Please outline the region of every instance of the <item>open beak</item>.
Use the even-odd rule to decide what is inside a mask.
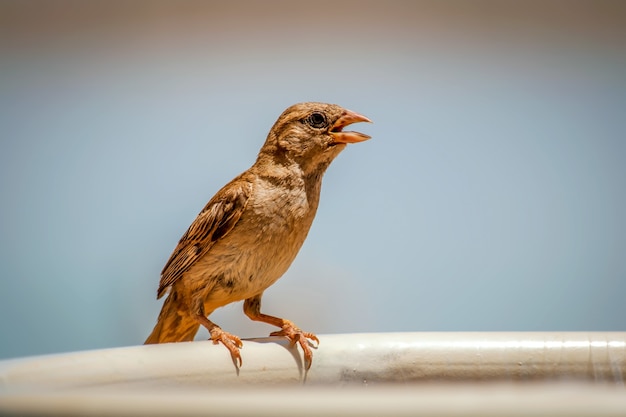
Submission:
[[[331,135],[334,137],[334,143],[355,143],[364,141],[370,139],[370,136],[359,132],[347,131],[343,132],[343,128],[351,124],[359,122],[367,122],[371,123],[371,120],[364,116],[346,109],[341,117],[335,122],[330,131]]]

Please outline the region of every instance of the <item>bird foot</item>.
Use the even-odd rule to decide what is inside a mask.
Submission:
[[[290,321],[285,319],[281,330],[270,333],[270,336],[280,336],[285,337],[289,340],[292,347],[297,343],[300,345],[303,351],[305,363],[305,368],[307,371],[311,367],[312,361],[312,352],[310,348],[308,339],[315,341],[319,346],[319,340],[315,334],[303,331]]]
[[[240,354],[240,350],[243,346],[241,339],[238,337],[222,330],[220,327],[216,326],[210,330],[211,339],[215,345],[220,342],[228,349],[234,362],[238,362],[240,368],[242,365],[242,359]]]

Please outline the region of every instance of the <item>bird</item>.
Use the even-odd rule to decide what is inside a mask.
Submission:
[[[254,164],[219,190],[203,208],[179,241],[161,273],[157,294],[157,300],[167,294],[155,326],[145,344],[192,341],[201,325],[207,329],[214,344],[223,344],[228,350],[235,365],[241,367],[243,363],[240,352],[243,345],[239,337],[227,332],[207,318],[213,311],[230,303],[243,301],[244,314],[252,320],[266,323],[280,328],[269,335],[286,337],[292,347],[298,343],[303,351],[305,369],[309,369],[312,363],[311,342],[320,343],[315,334],[303,331],[289,320],[261,313],[262,294],[286,272],[305,241],[319,205],[322,177],[332,161],[350,144],[368,140],[371,136],[353,131],[343,131],[346,126],[359,122],[372,122],[367,117],[334,104],[314,102],[303,102],[288,107],[278,118],[270,130]]]

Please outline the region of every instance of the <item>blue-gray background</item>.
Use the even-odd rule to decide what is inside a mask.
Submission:
[[[626,330],[626,161],[626,8],[623,2],[232,2],[227,5],[207,2],[0,2],[0,343],[0,358],[142,343],[155,322],[162,301],[154,300],[160,270],[180,237],[202,206],[221,186],[253,162],[269,128],[285,107],[299,101],[330,101],[367,115],[376,123],[356,128],[374,137],[371,141],[348,147],[327,172],[319,212],[308,239],[292,268],[264,297],[264,311],[289,318],[312,332],[507,330]],[[242,337],[264,336],[273,328],[247,320],[239,303],[214,313],[213,320]]]

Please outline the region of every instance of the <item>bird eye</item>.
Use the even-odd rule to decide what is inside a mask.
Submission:
[[[327,121],[326,116],[322,113],[318,112],[314,112],[309,115],[306,119],[306,123],[308,124],[312,127],[317,129],[326,127],[327,125]]]

